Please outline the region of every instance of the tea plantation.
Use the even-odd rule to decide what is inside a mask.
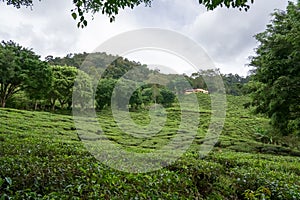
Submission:
[[[79,137],[71,114],[65,114],[9,109],[0,109],[0,199],[164,199],[300,199],[300,142],[297,136],[283,137],[272,133],[268,123],[268,119],[262,116],[252,114],[251,108],[244,108],[244,104],[248,102],[248,97],[227,96],[227,109],[225,122],[221,136],[212,151],[205,157],[199,157],[199,150],[205,139],[204,137],[209,125],[211,113],[210,108],[210,99],[208,95],[199,95],[200,113],[200,119],[189,119],[193,120],[200,120],[197,135],[186,153],[174,163],[156,171],[145,173],[127,173],[113,169],[103,164],[94,157],[86,148]],[[133,137],[122,133],[108,109],[98,113],[100,123],[107,138],[129,151],[142,152],[150,152],[163,146],[176,132],[180,118],[180,110],[177,105],[166,109],[167,118],[164,128],[157,134],[150,138]],[[137,124],[149,124],[148,110],[136,112],[132,112],[131,116]]]

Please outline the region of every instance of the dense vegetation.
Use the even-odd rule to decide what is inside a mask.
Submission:
[[[132,174],[114,170],[97,161],[86,149],[78,137],[72,117],[68,115],[53,114],[46,112],[36,112],[11,109],[0,109],[0,141],[1,145],[0,158],[0,197],[15,199],[134,199],[196,199],[300,199],[300,193],[300,159],[299,138],[269,138],[263,135],[268,126],[268,120],[264,117],[251,114],[251,108],[244,109],[243,104],[249,101],[249,97],[241,97],[227,96],[228,105],[226,122],[221,136],[212,153],[204,158],[200,158],[198,153],[199,147],[203,142],[203,136],[210,120],[210,97],[204,94],[199,94],[201,117],[197,136],[189,149],[181,158],[171,165],[157,171],[143,174]],[[99,113],[99,119],[106,135],[109,139],[131,151],[140,151],[147,152],[160,147],[172,137],[178,114],[174,106],[167,109],[168,121],[164,129],[156,136],[141,143],[138,142],[139,138],[124,136],[115,124],[110,112],[106,109]],[[136,123],[144,124],[148,122],[147,112],[133,112],[132,116]]]
[[[268,25],[265,31],[256,35],[256,38],[260,44],[256,50],[257,56],[253,57],[252,60],[251,65],[255,67],[254,71],[253,80],[250,86],[253,92],[253,103],[256,107],[256,112],[266,114],[271,118],[271,122],[275,131],[285,135],[290,134],[300,134],[300,60],[300,1],[295,4],[290,2],[286,11],[276,11],[273,15],[272,23]]]
[[[32,51],[17,44],[11,41],[6,42],[2,41],[0,45],[0,102],[2,107],[5,107],[7,100],[11,98],[15,94],[20,91],[26,91],[29,96],[34,99],[38,97],[42,93],[46,90],[50,83],[49,76],[49,72],[50,70],[45,62],[40,61],[38,56]]]
[[[207,89],[207,84],[204,80],[204,77],[212,79],[220,74],[220,70],[202,70],[189,76],[172,74],[163,74],[156,70],[151,70],[145,65],[124,58],[103,53],[87,53],[69,54],[62,58],[58,57],[54,57],[50,55],[45,58],[46,62],[40,60],[39,56],[35,55],[32,51],[22,47],[12,41],[2,43],[0,51],[1,61],[0,69],[2,74],[0,82],[1,89],[0,98],[3,107],[40,110],[71,109],[73,100],[73,106],[78,104],[82,107],[86,107],[92,97],[95,97],[95,102],[91,103],[90,107],[95,107],[100,110],[110,105],[114,87],[118,80],[123,80],[117,93],[121,96],[131,95],[126,93],[136,87],[136,89],[128,103],[133,111],[145,106],[154,102],[169,106],[175,101],[175,94],[183,94],[186,89],[193,88],[200,88]],[[245,78],[231,74],[226,75],[221,74],[224,82],[227,94],[242,95],[243,91],[243,86],[248,82],[249,77]],[[218,92],[218,88],[209,88],[211,93]],[[96,75],[100,77],[90,77]]]
[[[0,133],[0,199],[284,199],[300,199],[300,123],[299,80],[300,74],[299,47],[300,19],[299,4],[288,3],[287,11],[275,11],[272,23],[268,26],[266,31],[255,36],[260,43],[256,51],[257,55],[251,59],[251,65],[255,67],[252,76],[244,78],[233,74],[220,74],[219,70],[201,70],[191,75],[163,74],[156,70],[151,70],[145,65],[120,57],[103,53],[95,53],[69,54],[63,58],[48,56],[44,62],[31,50],[10,41],[0,44]],[[186,89],[195,88],[207,89],[208,81],[213,81],[219,75],[221,75],[227,95],[227,109],[225,123],[218,141],[208,156],[202,157],[202,146],[209,140],[206,135],[213,118],[212,100],[225,91],[217,87],[209,87],[209,94],[196,93],[198,106],[184,109],[190,114],[183,117],[188,122],[197,121],[196,135],[186,152],[175,161],[156,171],[134,174],[116,170],[100,162],[84,143],[85,138],[81,134],[71,115],[71,108],[85,112],[96,108],[96,120],[101,126],[101,132],[91,129],[93,121],[88,118],[83,119],[90,135],[97,134],[97,141],[103,146],[110,141],[129,152],[150,153],[160,149],[170,142],[180,132],[183,137],[189,132],[179,128],[183,119],[180,98],[189,99],[194,94],[184,94]],[[153,116],[157,119],[164,118],[163,126],[153,137],[138,137],[142,130],[135,130],[128,135],[124,130],[133,130],[130,123],[118,124],[112,108],[118,110],[121,118],[125,118],[126,110],[130,108],[129,115],[136,124],[146,127],[150,123]],[[165,159],[157,156],[155,160],[162,163]],[[188,141],[182,139],[180,145],[185,145]],[[175,148],[170,154],[177,153]],[[162,109],[157,104],[164,105]]]

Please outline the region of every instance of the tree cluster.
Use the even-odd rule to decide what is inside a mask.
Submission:
[[[46,57],[44,62],[31,50],[20,46],[12,41],[2,42],[0,46],[0,102],[2,107],[8,106],[17,108],[50,110],[61,109],[69,109],[74,106],[93,108],[95,104],[97,109],[101,110],[106,107],[110,107],[112,99],[118,108],[123,109],[129,107],[133,110],[156,103],[166,106],[171,106],[176,100],[176,95],[184,94],[185,90],[191,88],[198,88],[207,89],[209,84],[213,86],[209,88],[209,93],[219,92],[219,86],[213,83],[220,74],[219,69],[213,70],[202,70],[189,76],[185,75],[171,74],[163,74],[156,70],[152,70],[138,62],[130,61],[128,59],[103,53],[86,53],[68,54],[64,57],[54,57],[50,55]],[[226,90],[229,94],[240,95],[242,86],[247,80],[237,75],[228,74],[230,75],[221,75],[225,84]]]
[[[8,99],[9,99],[15,94],[20,91],[25,91],[30,98],[35,99],[42,98],[44,94],[43,90],[49,87],[51,73],[48,67],[47,63],[40,61],[39,57],[31,50],[20,46],[12,41],[5,42],[3,41],[0,45],[0,98],[1,106],[5,107]]]
[[[33,51],[20,46],[12,41],[7,42],[2,42],[0,48],[0,100],[2,108],[6,106],[27,109],[41,109],[46,110],[65,109],[69,109],[75,106],[82,108],[93,108],[95,104],[99,110],[111,106],[111,99],[116,95],[118,96],[115,101],[118,108],[123,109],[129,107],[133,110],[139,109],[140,107],[154,103],[159,103],[169,107],[175,100],[175,94],[162,85],[149,83],[152,76],[156,79],[163,75],[147,68],[147,66],[121,57],[109,55],[105,53],[95,53],[69,54],[63,58],[47,56],[43,62]],[[126,100],[126,96],[131,98]]]
[[[273,19],[264,32],[260,33],[256,35],[259,45],[256,51],[256,56],[252,57],[251,65],[256,68],[253,70],[254,74],[252,80],[249,84],[248,87],[252,94],[253,99],[252,103],[256,108],[256,112],[267,114],[271,119],[271,123],[275,130],[285,135],[290,134],[300,134],[300,1],[296,4],[290,2],[287,7],[286,11],[277,10],[277,11],[273,13]]]
[[[193,89],[194,88],[201,88],[207,90],[211,93],[220,92],[224,92],[219,90],[221,90],[225,89],[226,94],[237,96],[245,94],[244,89],[245,91],[244,86],[249,82],[250,78],[249,76],[245,77],[243,77],[237,74],[231,74],[233,73],[226,74],[222,74],[218,68],[214,69],[200,70],[196,73],[192,73],[191,76],[186,76],[186,77],[189,81]],[[218,77],[221,77],[223,83],[217,83],[219,82]],[[207,86],[209,85],[210,87]]]
[[[147,66],[135,61],[130,61],[126,58],[105,54],[107,53],[95,53],[69,54],[62,58],[58,57],[48,56],[45,58],[53,65],[73,65],[93,76],[97,83],[94,83],[94,87],[93,91],[95,99],[95,105],[98,111],[111,106],[112,97],[115,99],[116,106],[120,109],[124,109],[129,106],[131,110],[136,110],[153,103],[163,104],[165,106],[170,106],[175,100],[175,94],[167,88],[168,77],[154,70],[150,70]],[[154,80],[161,79],[161,83],[165,85],[149,83]],[[94,77],[98,74],[98,77]]]
[[[29,108],[34,106],[34,110],[40,107],[40,109],[55,109],[59,102],[59,106],[62,110],[66,105],[69,109],[72,105],[72,96],[73,92],[79,98],[85,96],[92,95],[91,87],[92,85],[88,75],[84,72],[74,67],[65,65],[64,66],[52,65],[44,61],[41,61],[39,56],[38,56],[31,50],[23,47],[13,41],[3,42],[0,45],[0,101],[2,107],[6,107],[7,103],[11,107]],[[85,79],[85,85],[74,85],[76,79]],[[23,100],[17,100],[21,98]]]

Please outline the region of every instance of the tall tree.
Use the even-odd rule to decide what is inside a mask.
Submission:
[[[87,21],[85,17],[86,13],[90,13],[94,14],[100,12],[108,16],[111,22],[115,20],[115,16],[119,13],[120,9],[130,8],[132,9],[138,5],[143,4],[146,6],[150,6],[153,0],[73,0],[74,8],[70,11],[72,12],[72,16],[75,20],[79,20],[78,21],[77,27],[83,27],[87,26]],[[228,8],[230,7],[242,9],[246,10],[250,7],[248,2],[254,3],[254,0],[199,0],[199,4],[203,5],[210,10],[214,9],[219,6],[224,6]],[[32,7],[33,5],[33,0],[1,0],[9,5],[13,5],[17,8],[23,7],[21,6]]]
[[[277,10],[273,14],[273,19],[264,32],[257,34],[256,37],[260,44],[256,50],[257,56],[252,58],[251,65],[255,67],[254,81],[258,82],[255,86],[257,90],[253,93],[253,103],[256,107],[256,111],[260,113],[266,113],[271,119],[271,123],[275,129],[279,130],[283,134],[287,134],[296,132],[300,133],[300,51],[300,1],[296,4],[289,2],[286,11]]]
[[[106,79],[100,79],[96,92],[95,98],[96,100],[96,108],[100,110],[101,110],[106,106],[110,106],[111,104],[111,99],[113,91],[114,88],[117,81],[117,80],[110,78]]]
[[[51,86],[49,89],[48,94],[48,98],[50,102],[52,109],[53,110],[54,110],[56,102],[57,101],[59,101],[61,108],[63,109],[66,104],[71,105],[72,101],[73,88],[76,78],[78,72],[76,68],[75,67],[67,66],[51,66],[52,74]]]
[[[51,67],[46,64],[48,63],[43,62],[40,66],[40,67],[30,72],[31,77],[35,77],[36,78],[31,78],[31,83],[24,88],[24,93],[25,91],[26,96],[28,96],[30,100],[32,100],[34,104],[34,110],[36,110],[40,101],[46,99],[46,95],[48,91],[51,86],[51,81],[52,73],[50,68]]]
[[[26,90],[32,94],[33,94],[35,90],[38,94],[38,90],[45,87],[48,83],[49,77],[49,69],[48,65],[44,62],[40,61],[39,56],[35,54],[32,50],[25,48],[16,43],[12,41],[4,42],[0,43],[0,102],[2,107],[5,107],[6,101],[10,98],[16,93],[21,90]],[[37,97],[37,94],[34,96]]]
[[[140,105],[142,102],[141,95],[139,94],[140,90],[141,89],[139,89],[142,84],[141,82],[138,82],[131,80],[123,78],[119,78],[113,90],[112,97],[112,105],[116,108],[121,109],[123,110],[128,108],[128,105],[131,105],[131,107],[134,107],[134,104]]]
[[[77,74],[75,82],[73,88],[73,96],[72,100],[73,106],[78,105],[83,109],[86,108],[92,108],[94,107],[93,94],[93,89],[92,80],[90,76],[88,74],[81,70],[77,70]]]

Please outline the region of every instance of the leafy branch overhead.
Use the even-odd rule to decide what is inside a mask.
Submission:
[[[91,14],[93,15],[100,12],[104,15],[107,15],[111,23],[115,20],[115,16],[118,14],[121,9],[130,8],[132,9],[138,5],[143,4],[150,7],[153,0],[72,0],[75,7],[71,10],[71,14],[74,20],[77,20],[77,26],[83,28],[87,25],[88,21],[86,19],[86,14]],[[199,0],[199,4],[204,5],[208,10],[212,10],[220,6],[220,7],[235,8],[244,9],[246,12],[250,7],[248,2],[253,3],[255,0]],[[12,5],[17,8],[24,7],[33,7],[33,0],[1,0],[9,5]]]

